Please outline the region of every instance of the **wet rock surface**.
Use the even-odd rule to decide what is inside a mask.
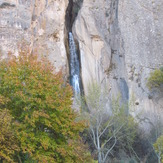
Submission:
[[[133,95],[135,100],[140,102],[135,102],[135,109],[134,113],[142,112],[143,116],[150,118],[153,123],[156,119],[156,115],[160,114],[163,103],[162,94],[157,92],[150,92],[146,86],[147,79],[151,71],[163,65],[163,22],[161,21],[163,18],[162,12],[163,8],[163,2],[160,0],[151,0],[147,1],[131,0],[132,1],[124,0],[120,1],[116,0],[106,0],[99,1],[95,0],[92,2],[85,0],[74,25],[73,30],[77,40],[79,41],[81,57],[82,77],[84,89],[86,93],[88,85],[95,80],[102,85],[106,85],[111,92],[107,95],[110,97],[116,96],[119,92],[123,99],[133,100]],[[151,128],[144,124],[146,129]]]

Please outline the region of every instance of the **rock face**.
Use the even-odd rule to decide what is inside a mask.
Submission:
[[[119,26],[124,43],[123,48],[124,48],[125,60],[126,67],[130,94],[134,94],[138,103],[137,109],[143,109],[144,115],[154,121],[158,121],[157,116],[162,115],[163,103],[163,97],[161,92],[150,92],[146,87],[146,80],[149,76],[149,72],[153,71],[153,69],[163,66],[163,22],[161,21],[163,18],[163,1],[159,0],[147,0],[149,1],[143,0],[136,0],[127,1],[129,0],[119,1]]]
[[[161,113],[161,109],[163,105],[163,96],[161,92],[149,91],[146,85],[146,78],[148,78],[151,71],[163,65],[163,4],[162,0],[90,0],[84,0],[80,10],[73,25],[73,33],[79,45],[81,68],[81,76],[85,93],[87,93],[89,83],[96,81],[104,88],[109,89],[108,98],[115,96],[120,93],[122,97],[123,101],[130,101],[134,98],[135,107],[134,114],[141,111],[145,117],[150,118],[151,122],[157,121],[157,115]],[[58,71],[62,68],[67,72],[68,64],[65,47],[65,39],[67,39],[67,35],[65,31],[65,15],[68,4],[68,0],[4,0],[0,0],[0,49],[3,56],[9,51],[13,51],[16,55],[18,52],[17,47],[23,39],[30,46],[30,50],[34,52],[36,51],[40,54],[46,55],[56,68]],[[78,8],[69,6],[68,13],[72,9],[76,12],[75,14],[69,13],[66,19],[70,19],[70,16],[76,15]],[[80,0],[69,0],[69,1],[73,6],[73,1],[77,6]],[[146,130],[148,130],[148,126],[146,124]],[[66,24],[71,24],[73,22],[70,22]],[[70,30],[68,26],[66,30]]]
[[[150,119],[152,122],[157,121],[157,116],[160,112],[163,105],[163,96],[158,92],[150,92],[146,86],[146,78],[148,78],[151,71],[163,65],[163,22],[161,21],[163,18],[162,11],[163,13],[163,2],[160,0],[148,0],[150,1],[142,0],[120,0],[122,1],[114,0],[95,0],[92,2],[88,0],[85,0],[73,27],[73,32],[79,43],[81,58],[82,77],[84,89],[87,94],[87,86],[95,80],[102,85],[106,85],[110,90],[109,96],[114,96],[121,92],[122,100],[130,100],[134,99],[135,104],[134,108],[136,113],[141,111],[143,116]],[[148,126],[146,126],[146,130],[148,130]]]
[[[17,48],[19,44],[23,41],[30,46],[30,50],[38,53],[42,55],[46,55],[52,63],[53,63],[57,70],[67,67],[67,58],[64,43],[65,16],[65,12],[68,4],[68,0],[61,1],[51,0],[0,0],[0,46],[1,52],[4,56],[8,51],[13,51],[16,55],[18,52]]]

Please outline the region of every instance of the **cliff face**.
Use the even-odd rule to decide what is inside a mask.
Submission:
[[[163,22],[161,21],[163,18],[162,11],[163,13],[163,2],[159,0],[156,1],[152,0],[147,1],[145,0],[120,0],[122,1],[114,0],[100,0],[102,1],[95,0],[92,2],[88,0],[85,0],[73,27],[73,31],[77,40],[79,41],[80,52],[81,56],[82,78],[85,92],[87,93],[87,88],[90,82],[95,80],[102,85],[106,85],[110,91],[109,97],[121,93],[123,100],[131,100],[134,96],[135,108],[135,113],[142,112],[144,116],[154,122],[158,118],[156,118],[161,111],[163,98],[162,97],[161,92],[149,92],[146,86],[146,82],[150,72],[156,68],[160,67],[163,63]],[[148,126],[145,127],[148,131]]]
[[[146,78],[148,78],[151,71],[163,65],[163,4],[162,0],[92,0],[84,0],[80,10],[73,25],[73,33],[79,44],[81,67],[81,76],[85,93],[87,93],[88,85],[95,80],[110,91],[108,95],[109,98],[120,93],[124,101],[129,101],[134,95],[135,101],[135,113],[139,112],[143,110],[143,115],[154,121],[157,114],[160,114],[163,104],[163,100],[161,92],[150,92],[146,86]],[[45,54],[59,71],[62,67],[67,73],[68,64],[65,47],[64,40],[68,35],[64,33],[65,25],[65,15],[68,4],[68,0],[10,0],[0,0],[0,48],[3,54],[10,50],[17,54],[17,45],[24,39],[30,46],[31,51],[37,50],[39,54]],[[79,1],[73,1],[77,4]]]
[[[52,63],[53,63],[57,70],[67,67],[67,58],[64,43],[65,16],[66,9],[68,4],[68,0],[61,1],[51,0],[0,0],[0,45],[1,53],[5,55],[7,51],[11,51],[16,54],[18,53],[17,48],[19,44],[23,41],[30,46],[30,51],[36,51],[40,54],[46,55]]]
[[[147,89],[146,84],[146,80],[149,76],[149,73],[156,68],[163,66],[163,22],[160,20],[163,20],[163,1],[159,0],[148,0],[150,1],[142,0],[135,0],[127,1],[129,0],[119,1],[119,16],[118,21],[119,19],[119,26],[124,45],[123,43],[125,59],[125,65],[127,73],[127,79],[129,88],[130,96],[133,94],[136,96],[137,108],[137,110],[143,110],[144,116],[154,121],[157,121],[159,116],[162,115],[163,103],[163,96],[162,92],[156,91],[151,92]]]

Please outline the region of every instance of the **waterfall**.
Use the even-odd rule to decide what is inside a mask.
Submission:
[[[73,36],[71,32],[69,32],[69,42],[70,58],[70,84],[72,85],[74,92],[75,95],[80,95],[81,92],[80,87],[80,70],[79,57],[77,53],[75,42]]]

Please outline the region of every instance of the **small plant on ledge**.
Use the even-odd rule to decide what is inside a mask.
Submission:
[[[163,84],[163,67],[159,67],[161,68],[154,70],[156,71],[151,72],[150,77],[149,77],[147,82],[147,86],[150,90],[154,88],[160,88]]]

